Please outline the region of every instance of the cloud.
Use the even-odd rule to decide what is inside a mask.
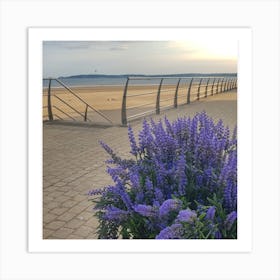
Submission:
[[[189,42],[173,41],[44,41],[43,56],[44,76],[64,76],[83,73],[90,73],[96,69],[101,73],[113,74],[130,73],[156,74],[161,73],[168,73],[172,72],[176,73],[195,72],[233,72],[232,69],[236,69],[237,62],[237,58],[229,59],[232,57],[217,55],[225,53],[229,46],[225,44],[216,44],[215,42],[197,46],[193,43]],[[229,45],[234,48],[233,44]]]
[[[121,45],[119,46],[115,46],[110,48],[109,50],[112,51],[123,51],[128,49],[128,47],[124,45],[123,46]]]
[[[43,44],[46,47],[51,47],[65,49],[71,49],[69,50],[78,49],[88,49],[92,47],[92,42],[88,41],[44,41]]]

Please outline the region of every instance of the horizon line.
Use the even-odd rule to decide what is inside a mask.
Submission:
[[[191,72],[187,73],[179,73],[159,74],[137,74],[133,73],[127,74],[129,73],[121,74],[80,74],[76,74],[64,76],[56,76],[56,78],[71,78],[78,77],[82,78],[83,75],[85,77],[90,76],[114,76],[124,76],[122,77],[137,76],[153,77],[162,76],[167,76],[186,75],[204,75],[202,76],[211,75],[220,75],[224,74],[229,75],[237,75],[237,72],[210,72],[206,73],[196,72]],[[49,76],[47,77],[43,77],[43,79],[55,78],[53,77]]]

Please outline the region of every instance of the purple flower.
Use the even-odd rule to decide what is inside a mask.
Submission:
[[[155,200],[157,203],[162,204],[163,200],[164,202],[164,197],[161,189],[157,187],[156,187],[154,191]]]
[[[222,235],[220,231],[216,231],[214,236],[216,240],[217,239],[222,239]]]
[[[205,112],[196,114],[193,118],[188,117],[180,118],[171,123],[167,118],[158,122],[144,120],[142,128],[138,134],[138,141],[136,141],[132,128],[128,126],[128,135],[131,152],[137,159],[121,159],[107,144],[100,142],[111,158],[107,162],[109,166],[107,170],[114,182],[114,186],[109,186],[102,190],[90,191],[88,195],[100,195],[96,200],[97,215],[100,222],[100,236],[118,236],[119,232],[123,233],[125,238],[127,232],[134,238],[162,236],[170,234],[181,239],[183,235],[175,234],[179,227],[176,223],[191,221],[206,211],[205,226],[213,226],[211,233],[216,238],[228,238],[229,236],[222,236],[223,228],[231,228],[237,218],[233,212],[237,210],[237,144],[236,129],[230,138],[230,131],[221,120],[216,124]],[[227,220],[222,219],[214,206],[204,207],[209,204],[208,196],[216,193],[218,201],[228,215]],[[193,210],[197,203],[203,205],[203,209],[194,211],[188,209],[182,210],[184,201]],[[185,234],[190,238],[197,238],[197,232],[190,228]],[[224,234],[235,235],[230,231]],[[152,217],[150,220],[144,217]],[[136,213],[140,215],[132,215]]]
[[[132,153],[135,157],[138,153],[138,150],[136,142],[133,131],[130,125],[128,127],[128,134],[130,142],[131,148],[131,155]]]
[[[183,238],[183,228],[181,224],[174,224],[170,226],[165,228],[162,230],[160,232],[156,237],[156,239],[179,239]]]
[[[197,216],[196,212],[189,209],[185,209],[187,210],[181,210],[178,215],[177,217],[177,221],[182,222],[191,222],[195,220]]]
[[[143,191],[139,191],[136,193],[135,202],[135,203],[139,204],[137,203],[143,203],[141,202],[145,201],[145,193],[144,195]]]
[[[227,215],[227,217],[225,221],[225,225],[227,230],[230,230],[235,221],[236,221],[237,217],[237,213],[236,211],[232,211],[231,213]]]
[[[235,210],[236,210],[237,205],[236,201],[237,197],[237,187],[235,182],[232,182],[232,180],[228,180],[228,181],[224,190],[224,205],[228,212]]]
[[[90,190],[88,193],[88,197],[89,196],[101,195],[105,193],[107,189],[107,187],[102,188]]]
[[[113,206],[109,207],[108,207],[106,212],[104,213],[103,217],[106,221],[107,220],[121,221],[127,218],[128,212],[128,211],[123,210]]]
[[[168,199],[167,201],[166,199],[160,207],[159,210],[159,215],[161,216],[165,216],[169,214],[170,212],[174,211],[178,211],[180,210],[182,206],[182,202],[180,200],[176,199]]]
[[[185,156],[183,153],[179,158],[177,164],[177,168],[178,186],[178,191],[180,195],[185,195],[186,191],[185,190],[187,183],[187,178],[185,170],[186,168],[186,161]]]
[[[146,189],[149,193],[153,191],[153,185],[152,181],[148,178],[146,178],[146,180],[145,185]]]
[[[131,172],[129,178],[131,183],[134,188],[138,188],[140,184],[140,177],[138,172],[136,171],[137,172],[133,171],[135,172]]]
[[[206,215],[206,219],[211,220],[211,222],[214,218],[216,210],[216,207],[215,206],[211,206],[207,211]]]
[[[134,207],[135,212],[136,212],[141,215],[145,217],[151,217],[155,215],[155,212],[152,206],[148,205],[139,204],[135,206]]]
[[[139,149],[142,153],[146,151],[149,154],[154,148],[154,141],[152,134],[151,129],[146,119],[144,119],[142,127],[142,131],[139,132]]]
[[[107,173],[111,176],[114,182],[118,182],[120,180],[118,179],[123,179],[127,177],[127,174],[125,170],[122,166],[118,166],[113,168],[112,167],[108,167],[107,169]]]

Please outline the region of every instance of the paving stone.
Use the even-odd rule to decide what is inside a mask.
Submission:
[[[57,187],[55,186],[49,186],[49,187],[45,185],[45,182],[44,185],[44,191],[46,191],[46,190],[50,192],[53,192],[57,190]]]
[[[77,216],[78,219],[86,221],[93,217],[94,216],[94,212],[93,211],[89,212],[87,211],[85,211],[83,212]]]
[[[69,197],[65,196],[66,195],[62,195],[57,197],[52,201],[57,202],[60,204],[64,204],[63,203],[69,200]]]
[[[49,213],[45,214],[43,216],[43,221],[44,223],[48,223],[56,219],[57,215],[56,216],[53,212],[53,214]]]
[[[84,225],[92,228],[97,228],[98,224],[98,221],[96,217],[93,217],[91,218],[84,223]]]
[[[88,239],[98,239],[98,234],[96,233],[91,233],[85,238]]]
[[[44,203],[49,203],[54,201],[54,198],[50,196],[45,192],[44,193],[43,199]]]
[[[58,191],[53,191],[55,192],[51,192],[50,195],[51,196],[54,198],[58,197],[64,194],[62,193],[64,192]]]
[[[43,206],[49,209],[53,209],[58,207],[61,205],[57,202],[52,202],[54,201],[51,202],[46,204],[46,206]]]
[[[50,211],[51,214],[60,215],[64,213],[69,209],[65,207],[61,207],[63,208],[55,208]]]
[[[46,239],[50,237],[54,232],[54,230],[44,229],[43,232],[43,239]]]
[[[75,201],[81,202],[82,201],[88,198],[87,197],[86,195],[79,195],[81,194],[74,196],[73,199]]]
[[[86,226],[80,226],[78,229],[73,232],[73,234],[83,237],[86,237],[93,232],[93,228]]]
[[[72,212],[66,211],[68,212],[66,212],[63,214],[57,217],[57,220],[63,221],[67,222],[71,220],[75,217],[77,216],[77,214]]]
[[[75,218],[71,220],[65,224],[65,227],[73,229],[77,229],[78,228],[85,223],[83,220],[77,219]]]
[[[92,206],[92,204],[91,200],[87,197],[86,196],[84,200],[79,202],[77,205],[78,206],[83,206],[87,207]]]
[[[58,190],[60,186],[61,187],[62,187],[66,185],[65,182],[61,181],[60,181],[56,183],[55,182],[54,187],[57,187]],[[60,172],[55,171],[51,172],[54,174],[58,174],[55,176],[60,177],[57,175],[60,175]]]
[[[73,229],[67,228],[63,228],[65,227],[61,228],[51,234],[52,239],[53,238],[62,239],[66,239],[73,231]]]
[[[85,239],[83,238],[82,237],[78,235],[71,234],[66,238],[69,239]]]
[[[69,212],[72,212],[78,214],[82,212],[87,208],[88,208],[88,204],[84,205],[83,204],[81,205],[80,203],[75,206],[69,209]]]
[[[59,187],[59,190],[63,192],[64,196],[66,192],[67,193],[69,191],[70,187],[67,185],[66,185],[62,187]]]
[[[62,206],[68,208],[68,209],[72,207],[73,207],[78,204],[78,201],[70,200],[68,200],[62,204]]]
[[[62,227],[64,227],[62,226],[66,223],[62,221],[54,221],[49,223],[45,226],[47,229],[51,229],[56,230]]]

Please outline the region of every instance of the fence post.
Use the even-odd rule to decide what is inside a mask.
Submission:
[[[223,78],[223,80],[221,88],[221,93],[224,92],[225,85],[226,81],[226,78]]]
[[[223,87],[223,92],[225,92],[227,88],[228,78],[225,78],[224,89]]]
[[[227,78],[226,81],[224,89],[224,91],[227,91],[228,89],[229,78]]]
[[[231,78],[228,84],[228,90],[231,90],[231,83],[233,78]]]
[[[207,92],[208,86],[210,79],[209,77],[208,79],[205,90],[205,99],[207,96]]]
[[[227,84],[227,91],[231,90],[230,89],[230,85],[232,80],[232,78],[230,78]]]
[[[88,105],[86,105],[85,113],[84,118],[84,120],[86,123],[87,119]]]
[[[224,77],[221,82],[220,90],[220,94],[222,92],[223,88]]]
[[[231,89],[235,88],[234,87],[234,84],[235,78],[233,78],[231,85]]]
[[[221,82],[220,89],[220,93],[223,91],[224,81],[226,79],[223,78]]]
[[[216,94],[218,94],[219,85],[220,79],[219,77],[216,87]]]
[[[52,105],[51,104],[51,79],[52,81],[51,77],[49,80],[48,93],[48,113],[49,121],[53,121]]]
[[[127,124],[126,103],[127,92],[129,80],[129,77],[127,77],[127,79],[124,90],[122,104],[122,110],[121,114],[122,120],[122,125],[126,126]]]
[[[160,82],[157,94],[156,105],[156,114],[159,114],[160,112],[160,96],[161,88],[163,80],[163,77]]]
[[[230,90],[234,89],[233,88],[234,79],[233,77],[230,85]]]
[[[211,94],[213,97],[213,91],[216,78],[214,78],[211,90]]]
[[[176,88],[175,94],[174,97],[174,108],[177,108],[178,104],[177,99],[178,101],[178,92],[179,86],[181,79],[182,78],[179,78]]]
[[[216,94],[218,94],[219,88],[220,79],[219,77],[216,87]]]
[[[201,78],[199,83],[197,95],[197,100],[200,100],[200,89],[203,78]]]
[[[190,102],[190,98],[191,88],[193,80],[193,78],[192,78],[189,85],[188,89],[187,98],[187,104],[191,103]]]
[[[227,86],[229,78],[226,78],[226,79],[224,87],[224,92],[227,91]]]

